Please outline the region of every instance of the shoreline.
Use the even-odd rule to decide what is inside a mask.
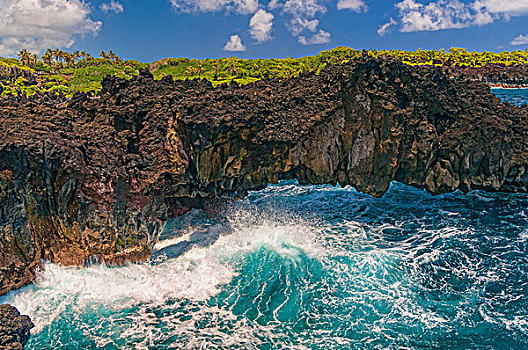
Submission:
[[[528,89],[528,85],[511,85],[493,84],[489,84],[489,87],[492,89]]]

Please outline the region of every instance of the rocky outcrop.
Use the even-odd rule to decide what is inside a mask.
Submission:
[[[443,71],[451,78],[457,78],[463,80],[474,80],[494,86],[511,87],[528,87],[528,65],[512,65],[508,66],[504,64],[488,64],[482,67],[470,67],[448,66],[442,67]]]
[[[0,64],[0,81],[14,82],[19,78],[23,78],[27,81],[35,81],[37,75],[31,70],[27,69],[23,69],[17,66],[11,66],[3,64]]]
[[[283,81],[265,80],[248,85],[226,84],[214,88],[206,81],[174,81],[168,76],[156,82],[147,71],[128,81],[111,77],[104,79],[102,94],[95,99],[79,93],[68,101],[39,96],[26,99],[11,97],[0,102],[0,294],[31,281],[35,267],[44,259],[70,265],[79,265],[103,262],[114,264],[146,260],[167,219],[178,216],[193,208],[212,208],[220,201],[237,197],[283,179],[298,179],[300,183],[350,185],[375,196],[382,196],[393,180],[426,189],[435,195],[455,190],[528,191],[527,109],[500,103],[483,83],[456,77],[452,78],[440,68],[406,66],[398,62],[364,58],[345,65],[325,68],[319,75],[309,74]]]
[[[30,337],[30,331],[34,326],[29,317],[20,315],[19,311],[15,307],[5,304],[0,306],[0,350],[19,350],[24,348]]]

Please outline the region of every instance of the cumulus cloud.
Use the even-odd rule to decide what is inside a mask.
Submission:
[[[513,45],[527,45],[528,43],[528,34],[526,35],[519,35],[510,43]]]
[[[391,27],[398,24],[398,22],[397,22],[391,17],[389,22],[385,23],[386,24],[381,25],[377,31],[378,35],[383,36],[388,33],[391,29]]]
[[[242,43],[241,38],[237,35],[232,35],[227,43],[225,44],[224,49],[226,51],[237,52],[246,50],[245,46]]]
[[[367,7],[363,0],[338,0],[337,7],[338,10],[344,10],[348,9],[356,12],[360,12],[367,9]]]
[[[319,13],[325,13],[327,10],[327,8],[316,0],[287,0],[284,4],[283,8],[283,12],[297,18],[311,18],[315,17]]]
[[[430,1],[426,4],[413,0],[403,0],[395,5],[399,12],[402,32],[427,31],[433,31],[445,29],[451,29],[464,28],[472,26],[480,26],[492,23],[498,19],[503,19],[507,20],[513,16],[517,16],[528,14],[528,0],[477,0],[467,3],[462,2],[459,0],[442,0]]]
[[[105,3],[101,4],[100,8],[103,12],[107,13],[111,12],[116,13],[122,13],[124,10],[123,5],[116,1],[112,0],[108,3]]]
[[[326,0],[270,0],[267,5],[267,10],[260,5],[258,0],[169,0],[175,10],[179,12],[191,13],[194,12],[211,12],[224,11],[227,13],[252,14],[249,25],[249,31],[252,38],[259,43],[271,40],[271,33],[276,14],[279,13],[284,16],[291,17],[287,21],[287,27],[294,37],[298,37],[304,33],[314,33],[308,40],[305,35],[300,41],[309,43],[329,40],[330,34],[324,31],[319,31],[319,16],[327,12],[327,8],[324,4]],[[338,9],[348,9],[359,12],[366,10],[365,0],[338,0],[337,5]],[[270,13],[274,10],[274,14]]]
[[[473,2],[471,6],[477,9],[481,9],[486,11],[492,14],[502,14],[508,16],[517,16],[521,15],[528,14],[528,0],[478,0]]]
[[[91,8],[81,0],[0,0],[0,56],[10,56],[15,55],[17,51],[24,48],[35,53],[41,53],[47,48],[68,48],[72,46],[76,37],[91,34],[96,35],[101,26],[101,22],[90,19]]]
[[[319,32],[314,34],[314,35],[309,38],[307,38],[304,36],[299,36],[298,38],[298,42],[303,45],[323,44],[328,43],[331,41],[331,34],[323,30],[319,30]]]
[[[432,2],[426,5],[419,3],[414,0],[405,0],[395,5],[400,11],[402,25],[401,32],[426,31],[432,31],[444,29],[463,28],[473,24],[474,20],[469,7],[458,0],[440,0],[436,2]]]
[[[274,15],[261,9],[254,14],[250,20],[250,25],[249,23],[251,37],[259,43],[271,40],[271,32],[273,24]]]
[[[316,17],[327,12],[327,8],[318,0],[287,0],[283,3],[278,0],[273,0],[267,5],[271,9],[282,8],[282,14],[288,15],[291,17],[287,24],[287,26],[293,36],[298,37],[305,31],[316,33],[318,29],[319,21]],[[310,40],[303,36],[303,39],[299,39],[300,41],[309,42]]]
[[[319,20],[315,19],[311,20],[300,18],[292,18],[288,24],[288,27],[292,34],[292,35],[296,37],[306,30],[312,32],[316,32],[319,24]]]
[[[258,0],[169,0],[175,10],[188,13],[193,12],[214,12],[224,10],[228,12],[233,12],[241,14],[250,14],[256,12],[258,8]]]

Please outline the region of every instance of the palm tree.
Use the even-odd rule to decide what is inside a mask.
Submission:
[[[38,60],[38,56],[35,54],[30,54],[29,61],[30,59],[30,64],[34,66],[34,64],[35,66]]]
[[[57,63],[57,68],[62,68],[63,66],[63,62],[61,61],[63,57],[62,56],[62,50],[58,49],[54,49],[56,50],[52,50],[52,54],[55,59]]]
[[[53,62],[53,55],[51,49],[47,49],[45,53],[41,56],[41,58],[44,63],[45,64],[51,67]]]
[[[27,50],[25,49],[23,49],[18,52],[18,56],[20,59],[21,63],[26,65],[29,66],[29,62],[31,53]]]
[[[75,53],[71,54],[67,52],[65,52],[64,55],[64,57],[66,61],[68,66],[74,66],[76,59]]]
[[[107,58],[108,58],[113,61],[115,60],[116,56],[112,50],[110,50],[107,56]]]
[[[81,58],[81,54],[80,51],[74,51],[72,55],[73,57],[74,63]]]

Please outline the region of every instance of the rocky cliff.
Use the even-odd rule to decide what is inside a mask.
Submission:
[[[447,66],[442,67],[442,69],[449,77],[464,80],[474,80],[491,85],[509,87],[528,87],[528,65],[513,65],[507,66],[503,64],[488,64],[482,67],[469,67]]]
[[[30,331],[34,326],[28,316],[22,316],[17,309],[9,305],[0,305],[0,350],[22,350],[28,341],[30,336]]]
[[[309,74],[283,81],[266,80],[243,86],[232,84],[214,88],[206,81],[174,81],[168,76],[157,82],[146,71],[129,81],[113,78],[104,79],[102,94],[95,99],[78,93],[69,101],[43,96],[30,98],[10,97],[0,101],[0,294],[32,282],[34,271],[42,259],[69,265],[83,265],[102,262],[113,264],[147,260],[165,221],[196,207],[210,209],[222,200],[237,197],[283,179],[298,179],[300,183],[351,185],[375,196],[382,196],[393,180],[426,189],[435,195],[455,190],[527,191],[528,141],[527,109],[500,103],[483,83],[449,75],[440,68],[412,67],[393,61],[363,59],[344,65],[325,68],[319,75]]]

